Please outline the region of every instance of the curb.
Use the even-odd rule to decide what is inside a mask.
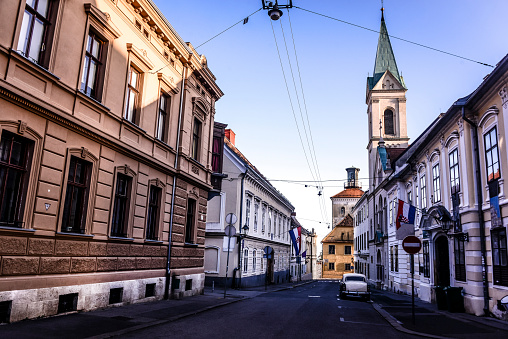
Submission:
[[[435,336],[437,335],[428,334],[420,332],[413,331],[405,328],[392,316],[386,311],[381,308],[378,304],[372,303],[373,308],[395,329],[398,331],[408,334],[415,335],[428,338],[443,339],[448,339],[451,337]]]

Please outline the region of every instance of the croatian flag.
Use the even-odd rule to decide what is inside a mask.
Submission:
[[[414,227],[416,211],[415,207],[399,199],[398,202],[398,208],[396,220],[396,238],[399,240],[405,239],[404,238],[409,235],[414,235]]]
[[[295,251],[296,256],[298,256],[300,252],[301,238],[301,227],[296,227],[298,228],[291,229],[289,232]]]
[[[306,252],[305,250],[302,254],[302,258],[306,258]]]

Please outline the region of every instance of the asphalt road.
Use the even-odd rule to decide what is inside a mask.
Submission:
[[[372,338],[412,338],[412,336],[397,331],[387,323],[385,319],[379,315],[369,302],[353,298],[341,299],[337,297],[338,282],[328,282],[322,281],[287,290],[264,294],[248,300],[232,304],[178,320],[122,335],[122,338],[199,338]]]

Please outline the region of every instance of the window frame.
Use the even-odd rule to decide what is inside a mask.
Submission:
[[[421,203],[421,209],[425,209],[427,206],[426,184],[426,175],[424,174],[423,173],[420,177],[420,189],[421,195],[420,199]]]
[[[186,215],[185,227],[184,240],[185,244],[196,244],[196,227],[198,207],[198,200],[190,197],[187,198]]]
[[[467,281],[467,277],[465,257],[465,241],[456,237],[454,239],[454,254],[455,276],[455,280],[460,281]]]
[[[450,184],[450,190],[452,194],[458,192],[460,192],[460,170],[459,159],[458,148],[455,148],[449,152],[448,157],[449,162]]]
[[[190,154],[192,159],[199,162],[201,150],[202,128],[202,121],[196,117],[194,117],[193,122],[192,129],[191,150],[191,154]]]
[[[130,63],[129,66],[127,78],[126,97],[125,109],[124,114],[124,119],[138,126],[139,124],[139,111],[141,91],[140,89],[141,83],[142,72],[134,66],[134,64]],[[135,86],[132,83],[132,74],[137,74]],[[131,96],[133,94],[133,101],[132,103]]]
[[[345,245],[344,248],[344,254],[347,255],[351,255],[352,253],[352,246],[348,245]]]
[[[158,103],[157,120],[156,127],[156,131],[155,135],[156,139],[165,143],[168,143],[169,133],[169,129],[170,109],[172,100],[171,96],[163,91],[160,91]],[[164,108],[161,107],[164,100]]]
[[[497,133],[497,124],[491,128],[483,135],[484,147],[485,165],[485,169],[487,177],[487,182],[488,182],[501,178],[501,171],[499,151],[499,139]],[[495,146],[492,142],[492,136],[495,136]],[[493,157],[494,151],[495,150],[496,159],[495,163]],[[489,169],[492,168],[492,172],[493,173],[489,174]],[[496,164],[497,166],[497,172],[494,172]],[[493,164],[489,165],[489,158],[492,163]],[[487,143],[487,137],[489,137],[489,143]]]
[[[149,189],[148,191],[147,202],[145,232],[145,239],[152,241],[161,241],[161,222],[163,221],[164,207],[164,190],[165,186],[158,180],[151,180],[148,185]],[[157,193],[156,197],[152,197],[152,193],[155,191]]]
[[[386,108],[383,113],[383,120],[384,134],[387,135],[394,136],[395,134],[395,115],[394,111],[390,108]],[[389,125],[387,122],[389,118],[390,114],[387,114],[387,112],[391,113],[391,122]],[[392,127],[390,131],[389,132],[388,127]]]
[[[83,66],[81,72],[80,91],[84,94],[100,102],[102,99],[102,94],[104,79],[106,57],[107,55],[108,40],[94,30],[96,29],[90,28],[85,39],[85,48],[83,62]],[[92,81],[94,86],[91,92],[88,94],[88,85],[90,73],[90,65],[92,61],[96,61],[97,67]],[[93,51],[88,51],[88,42],[91,37],[92,43],[89,45],[93,46],[93,41],[97,41],[99,49],[98,57],[93,56]],[[83,80],[86,78],[85,83]],[[85,75],[85,69],[87,70]]]
[[[508,263],[507,242],[506,227],[498,227],[491,229],[491,237],[492,257],[493,279],[493,285],[508,286]]]
[[[432,203],[436,203],[441,201],[440,170],[439,162],[432,166],[432,170],[433,188],[433,199]]]
[[[335,245],[328,245],[328,254],[336,254],[336,250]]]
[[[122,173],[117,173],[114,194],[112,216],[111,227],[111,231],[110,233],[111,237],[128,238],[128,221],[131,214],[130,211],[131,200],[130,197],[133,190],[132,177]],[[121,189],[120,185],[122,181],[125,181],[125,192],[119,192]],[[123,210],[118,211],[118,208],[122,208],[123,205]]]
[[[4,139],[10,138],[11,142],[10,155],[12,155],[12,144],[15,142],[24,143],[23,165],[15,165],[10,163],[11,159],[11,156],[8,163],[1,160],[1,153],[0,156],[0,168],[7,168],[6,175],[8,175],[10,168],[21,173],[21,177],[17,184],[19,193],[15,200],[14,219],[18,220],[10,222],[8,221],[0,221],[0,226],[5,227],[24,228],[24,222],[26,215],[25,207],[27,206],[26,202],[27,198],[32,166],[32,160],[34,153],[34,141],[9,130],[4,129],[0,131],[0,146]],[[0,186],[0,218],[3,209],[5,193],[1,191],[5,188],[1,187]],[[4,184],[10,180],[3,180]]]
[[[333,262],[329,262],[328,269],[329,270],[335,271],[335,263]]]
[[[115,168],[115,174],[113,186],[111,203],[110,212],[110,223],[109,237],[116,238],[130,238],[132,235],[132,229],[133,225],[134,213],[127,213],[132,209],[132,207],[135,202],[137,182],[137,175],[130,166],[126,165]],[[127,196],[128,197],[126,209],[127,214],[124,218],[124,227],[123,225],[124,233],[119,235],[117,231],[114,236],[113,227],[114,217],[116,198],[116,194],[118,183],[118,179],[119,175],[127,178],[130,182],[130,189]]]
[[[244,249],[243,264],[243,273],[247,273],[248,271],[248,255],[249,249],[247,248]]]
[[[67,175],[65,192],[63,202],[64,202],[63,213],[60,228],[61,232],[66,233],[73,233],[82,234],[86,233],[87,225],[86,219],[87,219],[88,204],[90,195],[89,195],[92,177],[93,163],[87,161],[76,155],[71,154],[67,168]],[[74,197],[74,192],[81,189],[80,195],[82,204],[79,212],[81,221],[80,222],[80,228],[66,224],[67,215],[70,219],[73,212],[70,212],[72,208],[72,202]],[[85,183],[76,183],[74,180],[70,181],[72,169],[77,170],[77,167],[80,163],[84,170]],[[74,171],[73,179],[76,177],[76,172]],[[69,195],[71,193],[71,199],[68,203]],[[72,192],[69,190],[71,186],[73,188]],[[73,164],[73,158],[75,161]],[[70,208],[68,204],[71,204]]]

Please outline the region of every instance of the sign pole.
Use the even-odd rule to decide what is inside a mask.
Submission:
[[[228,240],[227,261],[225,278],[224,289],[224,298],[226,298],[227,282],[228,271],[229,263],[230,245],[231,241],[231,237],[236,235],[236,230],[233,225],[236,223],[237,219],[236,215],[234,213],[230,213],[226,216],[225,221],[229,225],[225,227],[225,236],[226,234]]]
[[[227,262],[225,278],[224,291],[224,298],[226,298],[227,282],[228,271],[229,261],[230,244],[230,240],[231,238],[232,237],[228,236],[228,245],[227,258]]]
[[[410,254],[411,269],[412,287],[412,319],[413,327],[415,324],[415,308],[414,289],[414,254]]]

